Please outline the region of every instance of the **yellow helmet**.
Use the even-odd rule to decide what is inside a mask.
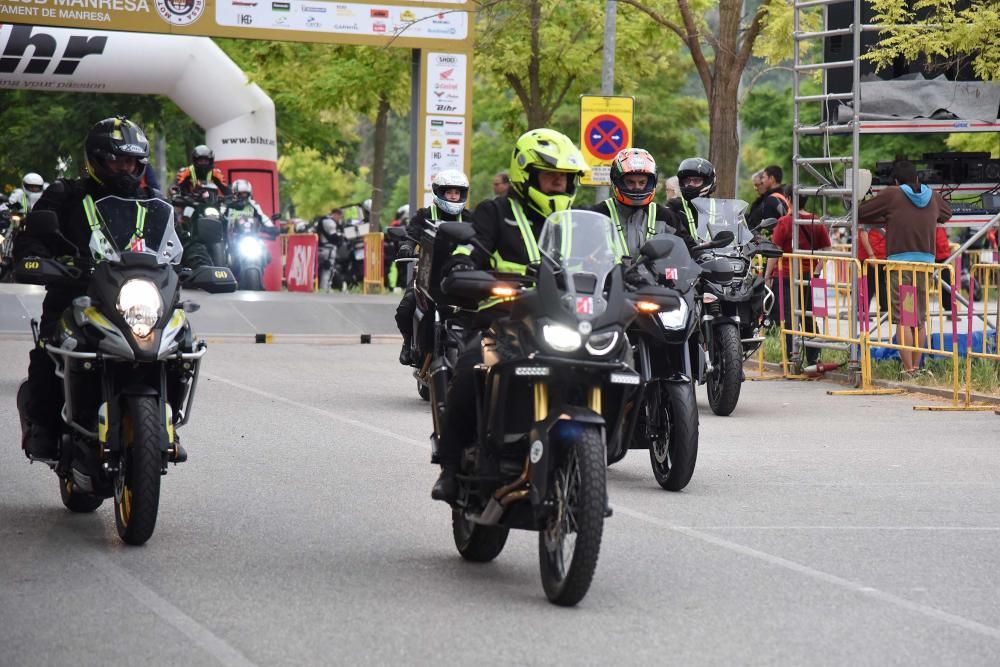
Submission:
[[[573,203],[579,179],[588,168],[580,151],[567,136],[552,129],[540,128],[525,133],[519,137],[514,146],[509,172],[511,189],[522,203],[546,217],[552,213],[569,209]],[[554,171],[569,174],[567,192],[558,194],[545,194],[539,188],[538,171]]]

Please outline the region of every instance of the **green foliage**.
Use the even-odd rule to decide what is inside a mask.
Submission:
[[[333,207],[360,200],[359,196],[365,192],[365,170],[355,173],[344,168],[342,158],[322,155],[318,149],[289,147],[279,159],[278,167],[282,176],[282,189],[287,202],[295,206],[295,216],[309,219],[327,212]]]
[[[878,69],[890,66],[895,59],[900,57],[909,62],[918,62],[922,58],[935,61],[964,58],[971,58],[976,76],[984,80],[1000,80],[1000,5],[994,0],[971,0],[967,8],[955,11],[955,0],[870,0],[875,13],[874,22],[889,26],[882,34],[880,46],[862,57],[875,63]]]

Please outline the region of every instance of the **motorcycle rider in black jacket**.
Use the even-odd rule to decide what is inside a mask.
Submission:
[[[698,157],[684,159],[678,167],[677,176],[681,197],[670,199],[668,205],[672,211],[683,219],[694,242],[698,244],[697,219],[697,212],[690,202],[694,199],[700,197],[707,197],[716,190],[716,173],[714,167],[708,160]]]
[[[140,127],[123,116],[101,120],[88,131],[85,143],[85,176],[77,179],[59,179],[47,188],[34,207],[33,211],[53,211],[58,219],[60,235],[44,234],[32,228],[30,216],[25,228],[15,241],[14,256],[18,262],[30,257],[52,258],[77,257],[71,261],[87,276],[94,262],[100,259],[91,252],[94,225],[99,225],[92,203],[109,195],[138,200],[163,196],[160,192],[140,186],[140,180],[148,160],[149,148],[147,139]],[[54,362],[43,349],[36,347],[30,351],[28,378],[19,391],[18,403],[28,424],[22,445],[29,458],[53,459],[57,452],[57,438],[62,400],[62,384],[55,374]],[[75,298],[86,294],[87,284],[85,278],[72,285],[56,284],[47,287],[40,324],[40,335],[43,340],[53,335],[64,311]]]
[[[406,226],[407,240],[402,243],[397,252],[397,258],[411,258],[415,252],[414,239],[419,239],[423,228],[428,222],[449,221],[472,221],[466,209],[469,187],[468,177],[459,170],[443,170],[432,177],[433,201],[429,207],[419,209]],[[416,308],[416,297],[412,284],[407,287],[397,308],[395,318],[399,330],[403,337],[403,342],[399,357],[400,365],[411,365],[411,342],[413,334],[413,315]]]
[[[586,170],[585,162],[579,150],[568,137],[552,129],[541,128],[525,132],[515,143],[509,171],[511,188],[508,195],[484,201],[477,207],[473,217],[476,235],[470,251],[460,247],[446,271],[462,268],[494,269],[499,272],[525,274],[527,265],[540,262],[540,253],[537,242],[547,215],[572,207],[579,178]],[[482,361],[481,332],[473,332],[458,360],[446,399],[446,412],[438,451],[443,471],[432,489],[432,499],[452,502],[457,492],[456,476],[462,448],[474,440],[476,431],[475,381],[474,366]]]
[[[620,151],[611,163],[610,174],[613,196],[593,206],[591,210],[609,216],[616,229],[620,254],[636,258],[640,248],[649,237],[668,231],[675,233],[682,238],[690,250],[696,244],[682,215],[667,207],[660,207],[653,201],[657,183],[656,162],[645,149],[630,148]]]

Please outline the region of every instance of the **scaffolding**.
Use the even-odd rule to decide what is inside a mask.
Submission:
[[[856,203],[867,194],[860,189],[860,179],[852,176],[858,173],[861,135],[902,133],[917,134],[975,132],[1000,132],[1000,122],[957,120],[861,120],[861,63],[863,34],[881,31],[884,26],[862,23],[862,0],[793,0],[793,132],[792,187],[793,253],[800,253],[799,226],[805,224],[823,224],[831,230],[844,229],[850,233],[848,247],[812,254],[837,258],[855,258],[859,226]],[[971,216],[954,216],[950,224],[982,227],[946,261],[954,267],[957,258],[994,226],[1000,225],[1000,216]],[[847,350],[851,377],[858,378],[860,370],[860,345],[819,340],[805,342],[809,346]],[[851,59],[824,61],[824,41],[836,37],[851,38]],[[850,68],[851,87],[849,92],[829,92],[828,72]],[[829,11],[833,5],[849,5],[853,11],[850,26],[830,28]],[[798,201],[800,194],[819,198],[821,209],[817,218],[803,217]],[[832,155],[829,138],[836,135],[850,137],[850,155]],[[818,74],[822,79],[822,94],[803,94],[802,82]],[[818,104],[823,107],[817,124],[803,124],[804,111]],[[820,137],[822,149],[808,155],[803,154],[803,139]],[[859,307],[848,308],[849,327],[856,336],[859,330]],[[830,210],[831,200],[843,200],[850,199],[846,213],[833,214]],[[850,118],[842,120],[841,115],[831,113],[832,104],[849,103]],[[804,26],[816,23],[816,12],[822,13],[822,30],[803,30]],[[855,295],[861,274],[854,269],[850,278]],[[791,309],[797,313],[796,290],[792,289]],[[793,259],[792,276],[800,277]],[[965,305],[965,299],[956,292],[955,297]],[[804,142],[812,148],[815,144],[814,140]]]

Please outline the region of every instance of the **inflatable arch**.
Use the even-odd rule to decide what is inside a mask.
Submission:
[[[166,95],[206,131],[206,142],[215,152],[217,166],[232,180],[245,177],[253,184],[255,197],[268,215],[278,209],[277,151],[274,103],[257,85],[249,82],[245,74],[211,39],[204,37],[85,30],[0,24],[0,88],[19,88],[41,90]]]

